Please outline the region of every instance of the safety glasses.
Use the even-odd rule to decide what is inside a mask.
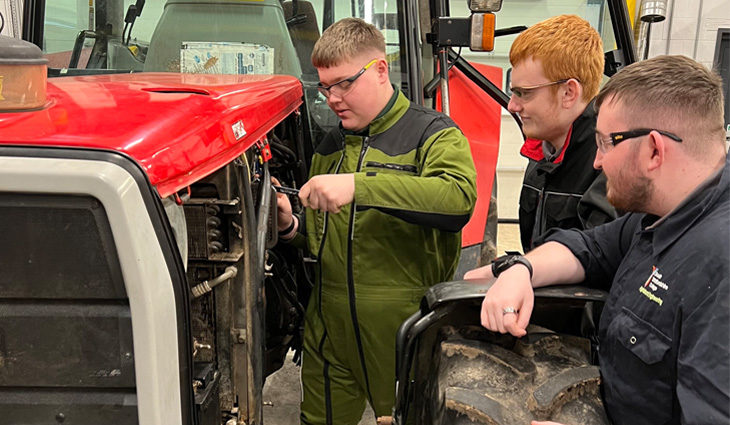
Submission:
[[[572,78],[568,78],[566,79],[562,79],[555,81],[545,83],[531,86],[519,87],[511,87],[510,89],[511,93],[521,99],[525,99],[526,98],[537,89],[554,85],[561,84],[565,83]]]
[[[350,77],[337,82],[328,86],[321,85],[323,84],[318,82],[317,90],[327,98],[334,94],[338,96],[344,96],[351,90],[355,81],[369,68],[379,60],[377,59],[373,59],[367,64],[357,73]]]
[[[614,146],[626,140],[647,135],[654,131],[677,142],[682,142],[681,138],[669,132],[656,129],[641,128],[620,132],[616,132],[610,133],[608,138],[604,139],[597,132],[595,136],[598,149],[604,154],[608,152],[612,146]]]

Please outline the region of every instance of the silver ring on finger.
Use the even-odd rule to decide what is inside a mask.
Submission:
[[[510,314],[514,314],[518,313],[519,310],[518,310],[513,307],[505,307],[503,310],[503,315]]]

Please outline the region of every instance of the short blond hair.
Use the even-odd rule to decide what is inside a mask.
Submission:
[[[368,51],[376,51],[385,55],[385,40],[383,34],[374,26],[358,18],[344,18],[325,30],[315,45],[311,56],[312,64],[317,68],[327,68],[339,65]]]
[[[665,55],[634,63],[624,68],[612,77],[601,90],[596,99],[595,107],[598,111],[602,104],[620,102],[623,115],[628,123],[637,127],[648,127],[673,132],[683,139],[682,146],[690,153],[699,158],[710,150],[707,144],[715,142],[724,144],[725,133],[724,124],[724,101],[722,81],[721,77],[693,59],[679,55]]]
[[[583,100],[588,102],[598,93],[602,79],[605,61],[601,37],[596,30],[592,28],[589,22],[575,15],[560,15],[540,22],[530,27],[519,35],[512,44],[510,51],[510,61],[513,67],[530,58],[541,61],[545,76],[552,81],[570,78],[577,78],[583,86]]]

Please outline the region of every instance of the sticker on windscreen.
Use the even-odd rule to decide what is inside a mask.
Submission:
[[[270,75],[274,73],[274,48],[264,45],[230,42],[190,42],[182,42],[180,53],[180,69],[182,73],[213,74],[245,74]]]

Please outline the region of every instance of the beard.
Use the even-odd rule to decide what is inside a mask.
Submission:
[[[612,178],[607,175],[606,189],[607,193],[606,196],[608,201],[618,210],[624,212],[648,212],[647,208],[651,203],[651,198],[654,191],[654,182],[647,177],[640,175],[635,169],[632,177],[624,168],[616,176]]]

